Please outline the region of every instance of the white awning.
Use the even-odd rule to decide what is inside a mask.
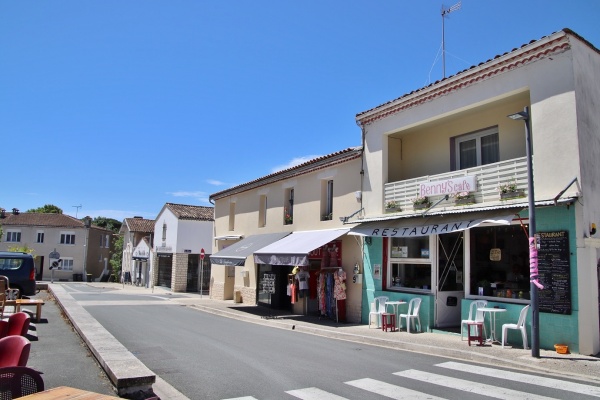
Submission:
[[[349,227],[330,230],[304,231],[294,232],[280,240],[258,250],[254,252],[254,259],[255,263],[275,265],[296,265],[300,266],[309,264],[308,258],[308,254],[312,251],[342,236],[350,231]]]
[[[484,223],[509,225],[515,216],[523,208],[516,208],[514,209],[503,209],[474,212],[467,212],[459,214],[433,215],[427,215],[423,217],[399,218],[400,219],[373,221],[362,223],[351,229],[350,235],[382,237],[414,237],[425,236],[433,234],[442,234],[460,231],[472,228]]]
[[[233,244],[210,256],[211,263],[227,266],[239,266],[244,265],[247,257],[255,251],[276,241],[290,234],[290,232],[280,232],[276,233],[253,235],[247,237]]]

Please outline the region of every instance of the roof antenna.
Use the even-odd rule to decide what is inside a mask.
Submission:
[[[78,210],[83,207],[82,206],[81,204],[78,206],[71,206],[74,207],[77,209],[76,212],[76,220],[77,218]]]
[[[445,31],[444,20],[445,16],[449,14],[454,11],[460,10],[461,8],[461,1],[459,1],[459,2],[446,9],[442,3],[441,17],[442,15],[442,52],[443,74],[443,78],[446,78],[445,63]]]

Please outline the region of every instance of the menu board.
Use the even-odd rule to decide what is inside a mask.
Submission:
[[[555,232],[538,232],[539,243],[538,258],[539,280],[544,287],[543,291],[538,289],[539,311],[541,312],[571,315],[571,290],[570,267],[570,253],[568,236],[568,232],[564,231],[559,231]]]

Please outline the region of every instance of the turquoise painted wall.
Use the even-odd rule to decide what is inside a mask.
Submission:
[[[539,322],[540,330],[539,346],[543,349],[554,350],[554,344],[567,344],[572,352],[579,353],[579,329],[578,325],[579,315],[577,272],[577,255],[574,207],[550,207],[536,209],[536,228],[537,232],[558,231],[567,231],[569,236],[571,279],[571,292],[572,310],[571,315],[565,315],[540,312]],[[502,323],[517,323],[520,311],[524,305],[490,301],[487,306],[498,306],[508,311],[497,315],[497,321],[496,332],[499,339],[502,335]],[[518,346],[522,346],[521,333],[517,330],[508,330],[508,342]],[[467,319],[471,300],[463,299],[461,306],[462,319]],[[528,313],[527,322],[528,343],[531,347],[531,308]],[[525,211],[520,213],[525,217],[529,214]]]

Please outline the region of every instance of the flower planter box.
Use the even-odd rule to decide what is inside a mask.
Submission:
[[[455,205],[465,205],[477,203],[476,202],[474,198],[475,197],[466,197],[468,198],[455,199]]]
[[[415,210],[419,210],[428,209],[431,205],[431,203],[422,203],[418,204],[413,204],[413,209]]]
[[[525,197],[525,194],[523,189],[512,192],[501,192],[500,195],[500,199],[503,200],[508,200],[512,199]]]
[[[386,212],[391,212],[389,213],[396,212],[400,212],[402,211],[400,207],[392,207],[390,208],[386,208]]]

